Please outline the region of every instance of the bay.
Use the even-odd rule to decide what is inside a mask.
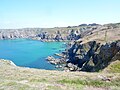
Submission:
[[[63,43],[65,42],[43,42],[35,40],[21,39],[17,39],[13,40],[0,40],[0,59],[7,59],[12,61],[18,66],[33,68],[43,69],[50,70],[54,70],[56,69],[55,66],[49,63],[48,62],[45,58],[48,56],[54,55],[56,53],[62,52],[65,48],[64,44]]]

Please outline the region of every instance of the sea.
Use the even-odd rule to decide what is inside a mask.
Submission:
[[[65,46],[64,42],[42,42],[37,40],[21,39],[16,39],[12,40],[0,40],[0,59],[5,59],[10,60],[15,64],[18,66],[25,67],[41,69],[50,70],[56,70],[55,65],[50,64],[46,59],[48,56],[54,56],[55,53],[60,53],[65,50]]]

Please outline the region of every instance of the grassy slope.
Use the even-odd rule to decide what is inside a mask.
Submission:
[[[120,60],[117,60],[111,63],[110,64],[108,67],[103,70],[103,72],[116,73],[120,73]]]
[[[78,41],[84,41],[81,43],[86,43],[92,41],[96,41],[102,43],[100,44],[105,43],[106,43],[115,41],[120,40],[120,28],[116,28],[114,29],[99,30],[99,29],[93,31],[92,34],[88,35],[81,39],[77,40]]]
[[[95,73],[77,72],[72,72],[54,71],[42,70],[34,69],[24,68],[11,65],[9,61],[6,61],[0,60],[0,90],[35,90],[76,90],[81,89],[88,90],[92,89],[93,90],[100,90],[111,89],[120,90],[120,73],[113,73],[109,74],[103,73]],[[108,82],[107,80],[108,78]]]

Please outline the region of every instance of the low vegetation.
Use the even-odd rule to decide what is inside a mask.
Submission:
[[[79,72],[72,72],[54,71],[42,70],[19,67],[11,65],[9,61],[0,60],[0,90],[42,90],[40,89],[45,90],[81,90],[100,90],[98,89],[103,90],[120,90],[120,73],[107,73],[101,72],[97,73]]]
[[[120,86],[120,79],[112,81],[108,81],[108,82],[100,80],[84,79],[86,80],[75,79],[77,80],[73,79],[73,80],[68,79],[65,79],[58,81],[63,84],[75,85],[79,85],[82,86],[80,85],[87,86],[99,87],[103,87],[116,86]]]
[[[112,62],[107,68],[106,67],[104,71],[106,71],[110,73],[120,73],[120,61],[118,60],[114,62]]]

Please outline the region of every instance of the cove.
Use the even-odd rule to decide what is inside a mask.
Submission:
[[[21,39],[17,39],[13,40],[0,40],[0,59],[7,59],[12,61],[18,66],[33,68],[43,69],[50,70],[54,70],[56,69],[55,66],[47,62],[45,58],[48,56],[54,55],[56,53],[62,52],[65,48],[65,44],[64,46],[63,42],[43,42],[35,40]]]

